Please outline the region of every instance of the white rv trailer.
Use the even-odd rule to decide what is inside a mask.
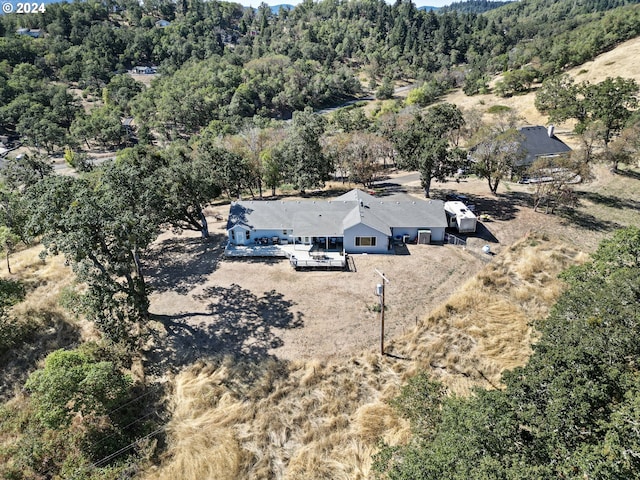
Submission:
[[[461,233],[472,233],[476,231],[477,217],[469,209],[465,204],[459,201],[449,201],[444,203],[444,207],[449,227],[454,227]]]

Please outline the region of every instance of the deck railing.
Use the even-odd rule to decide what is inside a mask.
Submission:
[[[345,258],[337,259],[326,258],[324,259],[299,259],[295,257],[290,257],[290,263],[295,269],[306,268],[329,268],[344,269],[346,264]]]

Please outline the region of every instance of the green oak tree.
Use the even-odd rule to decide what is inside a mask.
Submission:
[[[38,370],[31,374],[25,386],[31,394],[31,400],[36,406],[36,415],[49,428],[58,428],[69,425],[74,414],[79,413],[85,417],[96,416],[108,416],[113,408],[125,402],[132,385],[131,379],[120,371],[114,363],[106,361],[97,361],[82,350],[57,350],[47,356],[43,369]]]
[[[2,176],[9,188],[15,190],[28,188],[34,185],[53,174],[53,166],[46,156],[40,155],[35,155],[25,154],[20,157],[14,158],[10,158],[6,163],[5,167],[2,171]]]
[[[638,105],[638,94],[640,88],[635,80],[619,77],[613,78],[609,77],[598,83],[584,82],[576,86],[568,76],[561,76],[545,81],[536,96],[535,104],[539,111],[549,114],[551,121],[578,120],[575,129],[576,133],[594,136],[600,141],[605,151],[604,158],[611,160],[613,170],[617,169],[616,155],[607,151],[612,140],[621,134]]]
[[[331,159],[324,155],[320,141],[326,126],[326,120],[321,116],[313,113],[312,108],[307,108],[303,111],[294,112],[292,124],[286,138],[277,148],[276,154],[284,167],[286,180],[293,184],[295,188],[304,191],[310,188],[323,186],[325,181],[329,180],[332,169]]]
[[[640,287],[640,228],[630,227],[614,233],[612,237],[602,242],[591,261],[571,268],[561,275],[569,286],[545,320],[537,324],[540,335],[528,364],[503,374],[504,390],[478,389],[468,398],[443,395],[442,389],[423,374],[410,382],[395,403],[399,411],[411,421],[414,438],[405,446],[383,448],[376,458],[375,469],[381,479],[440,479],[599,478],[610,479],[637,478],[640,474],[638,424],[640,420],[638,397],[640,386],[636,360],[640,354],[640,311],[637,306]]]
[[[147,248],[156,237],[163,221],[164,201],[158,185],[158,166],[162,161],[162,157],[139,147],[123,151],[115,162],[80,178],[51,176],[28,190],[31,213],[29,227],[33,235],[40,235],[46,251],[53,254],[63,253],[72,266],[79,280],[87,284],[88,289],[83,298],[86,310],[107,338],[113,341],[133,341],[144,328],[149,315],[148,288],[143,274],[142,259]]]
[[[215,174],[215,167],[206,156],[195,154],[184,145],[173,145],[163,153],[168,163],[158,172],[164,199],[164,220],[176,229],[199,231],[204,239],[209,237],[209,230],[204,208],[222,192],[222,183]]]
[[[465,123],[461,112],[455,105],[444,103],[430,108],[424,114],[416,113],[404,128],[397,129],[393,136],[393,142],[398,154],[397,166],[405,170],[418,170],[421,175],[421,184],[426,197],[430,196],[431,183],[433,179],[442,181],[448,176],[454,173],[464,164],[465,156],[463,152],[457,145],[460,129]]]
[[[470,156],[472,160],[474,172],[481,178],[486,179],[491,193],[496,195],[499,184],[504,179],[510,177],[518,163],[526,157],[526,152],[521,148],[523,137],[516,128],[517,117],[510,113],[500,115],[497,121],[492,124],[480,123],[470,142],[475,145],[471,150]]]

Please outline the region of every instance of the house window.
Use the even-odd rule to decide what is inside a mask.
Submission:
[[[357,247],[361,247],[376,246],[376,237],[355,237],[355,244]]]
[[[285,235],[285,237],[288,233],[286,229],[283,229],[283,235]]]
[[[250,231],[248,230],[245,232],[246,240],[249,240],[250,238]]]

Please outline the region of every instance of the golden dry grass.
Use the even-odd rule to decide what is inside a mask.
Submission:
[[[16,317],[25,319],[48,318],[57,315],[67,315],[58,304],[58,297],[63,288],[71,284],[73,277],[71,270],[64,265],[64,260],[61,256],[49,258],[45,261],[41,260],[38,255],[42,248],[38,246],[34,246],[15,253],[11,256],[11,264],[12,274],[9,274],[5,267],[0,275],[4,279],[19,281],[24,284],[27,293],[25,301],[14,307],[14,313]]]
[[[20,391],[29,373],[35,369],[40,361],[53,350],[77,343],[81,339],[97,338],[94,327],[88,322],[77,319],[60,305],[59,300],[61,291],[74,282],[74,276],[70,268],[65,265],[63,256],[49,257],[43,262],[38,256],[42,246],[34,246],[17,252],[11,256],[12,275],[4,268],[0,277],[21,282],[25,287],[26,294],[25,301],[13,306],[10,313],[25,337],[21,340],[24,344],[4,354],[0,360],[0,398],[8,398]]]
[[[557,277],[558,273],[570,265],[584,260],[587,256],[558,242],[549,241],[538,235],[528,235],[502,253],[482,271],[464,285],[441,306],[430,314],[417,329],[393,345],[393,350],[404,356],[415,357],[419,368],[432,368],[434,372],[453,392],[464,393],[471,387],[478,384],[488,387],[499,387],[502,372],[525,363],[530,353],[530,346],[534,339],[533,321],[543,318],[561,293],[562,284]]]
[[[602,82],[605,78],[619,76],[633,79],[640,82],[640,64],[637,60],[640,50],[640,37],[633,39],[623,43],[611,51],[601,54],[592,61],[571,69],[567,73],[577,82],[588,81],[592,83]],[[458,89],[445,96],[444,100],[457,105],[464,110],[475,109],[485,114],[485,119],[492,116],[486,113],[492,106],[503,105],[512,109],[522,120],[522,124],[539,125],[547,125],[548,117],[537,110],[534,104],[536,92],[535,88],[530,93],[504,98],[491,94],[468,96]],[[573,126],[572,120],[556,125],[556,134],[571,146],[575,146],[575,141],[572,134]],[[500,78],[499,75],[490,82],[491,87]]]
[[[200,362],[186,369],[173,379],[174,391],[170,397],[172,418],[168,426],[168,448],[159,465],[146,472],[146,479],[225,479],[229,478],[322,479],[370,479],[372,459],[380,439],[392,445],[407,442],[410,436],[409,427],[388,404],[409,376],[423,369],[429,370],[452,392],[467,394],[472,386],[499,388],[501,372],[526,362],[534,334],[529,322],[544,316],[563,288],[556,273],[583,259],[582,253],[536,235],[529,235],[501,253],[444,304],[422,320],[414,330],[388,344],[387,351],[395,356],[382,357],[369,351],[349,358],[290,362],[269,361],[254,365],[238,363],[229,358],[214,363]]]

